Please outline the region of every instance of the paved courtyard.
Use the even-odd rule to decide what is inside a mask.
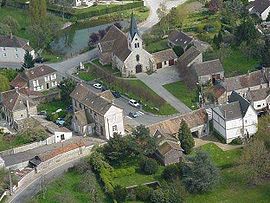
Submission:
[[[175,82],[181,80],[181,79],[177,70],[175,66],[172,67],[164,68],[158,70],[154,73],[150,75],[146,73],[141,73],[136,75],[138,79],[139,79],[143,82],[159,95],[161,97],[177,110],[180,114],[186,113],[192,111],[187,106],[175,97],[168,91],[163,87],[163,85]]]

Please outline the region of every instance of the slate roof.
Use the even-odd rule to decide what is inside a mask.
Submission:
[[[88,124],[88,121],[85,110],[84,109],[79,111],[78,111],[74,113],[74,116],[76,120],[79,124],[80,126],[84,126]]]
[[[270,88],[260,88],[262,89],[248,91],[247,94],[247,99],[250,101],[260,101],[266,99],[270,94]]]
[[[250,8],[252,12],[256,12],[260,14],[262,14],[269,6],[270,8],[270,0],[257,0],[250,2],[250,5],[248,7],[249,10]]]
[[[130,30],[129,30],[131,38],[133,39],[136,34],[140,35],[139,34],[137,24],[136,18],[135,17],[133,13],[132,13],[130,26]]]
[[[56,73],[57,71],[49,66],[45,65],[40,65],[42,66],[38,66],[30,69],[25,70],[22,74],[21,72],[21,77],[25,79],[26,80],[32,80],[49,74]]]
[[[184,52],[179,58],[178,61],[182,66],[186,66],[199,56],[202,53],[193,46],[191,47]]]
[[[99,114],[103,115],[114,105],[106,99],[93,92],[86,86],[82,84],[78,84],[71,94],[70,95],[71,98],[73,98],[79,102],[83,104],[95,112]]]
[[[180,46],[184,48],[185,47],[190,43],[191,43],[193,39],[184,33],[185,32],[178,31],[174,30],[176,31],[173,31],[169,34],[168,39],[170,42],[178,46]]]
[[[192,65],[197,75],[197,76],[201,76],[210,75],[222,72],[224,72],[223,66],[222,65],[219,59],[215,59],[217,60],[206,61],[201,63],[196,63]]]
[[[160,130],[161,132],[173,135],[177,134],[179,130],[181,122],[183,120],[188,124],[189,128],[192,128],[204,125],[208,122],[208,115],[205,109],[200,109],[176,117],[166,120],[147,126],[149,129],[151,134],[153,134],[157,131],[155,130]]]
[[[213,109],[216,113],[218,109],[219,109],[222,115],[222,117],[228,121],[230,120],[234,120],[237,119],[242,118],[242,116],[240,104],[237,100],[236,102],[234,102],[226,104],[216,107]]]
[[[166,61],[172,60],[173,59],[177,59],[177,55],[175,53],[172,49],[167,49],[165,50],[153,53],[152,55],[154,59],[154,60],[156,63],[160,63]]]
[[[123,61],[125,61],[128,56],[129,56],[131,52],[128,47],[128,42],[126,34],[124,33],[114,25],[112,25],[104,37],[100,42],[100,47],[101,45],[102,52],[113,52],[117,57]]]
[[[0,47],[6,47],[23,48],[25,50],[30,51],[34,50],[28,45],[29,41],[18,37],[16,36],[0,35]]]
[[[228,101],[229,103],[238,101],[240,103],[241,111],[241,112],[243,116],[244,117],[250,105],[250,102],[248,101],[244,98],[234,91],[233,91],[229,97]]]
[[[28,108],[27,107],[27,99],[28,101],[30,106],[35,106],[35,104],[30,98],[25,95],[20,93],[18,89],[14,89],[12,90],[6,91],[1,93],[1,97],[2,105],[8,109],[10,112],[24,109]]]
[[[268,80],[265,76],[264,71],[260,70],[246,74],[228,78],[227,79],[226,77],[223,85],[226,89],[226,90],[230,92],[230,91],[242,89],[257,86],[263,84],[268,83]],[[268,72],[268,69],[267,70]]]

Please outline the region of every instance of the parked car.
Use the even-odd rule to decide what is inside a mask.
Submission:
[[[44,58],[39,56],[36,58],[35,59],[35,63],[44,63]]]
[[[130,101],[129,99],[129,104],[134,107],[139,108],[140,106],[140,105],[136,100],[132,99]]]
[[[96,83],[92,85],[94,86],[93,87],[97,89],[102,89],[102,85],[100,83]]]
[[[112,93],[115,98],[120,98],[121,96],[121,94],[119,92],[115,91],[112,92]]]
[[[55,123],[58,125],[59,125],[63,126],[65,122],[64,118],[58,118]]]
[[[128,115],[129,117],[136,118],[139,116],[137,112],[132,113],[134,112],[130,112]]]

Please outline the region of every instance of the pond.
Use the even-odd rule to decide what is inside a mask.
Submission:
[[[68,57],[79,54],[88,49],[88,45],[89,37],[92,33],[97,32],[100,30],[103,30],[112,25],[114,23],[107,23],[109,24],[105,24],[93,27],[86,28],[80,29],[72,29],[74,28],[69,29],[69,28],[65,31],[50,44],[51,51],[56,54],[58,55],[62,55],[66,57]],[[129,24],[127,21],[119,21],[119,22],[123,28],[124,29],[128,28]]]

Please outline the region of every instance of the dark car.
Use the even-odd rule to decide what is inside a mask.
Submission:
[[[112,93],[115,98],[120,98],[121,96],[121,94],[119,92],[115,91],[112,92]]]
[[[44,58],[42,57],[37,57],[35,60],[36,63],[44,63]]]
[[[129,115],[129,117],[136,118],[140,115],[137,114],[137,112],[132,113],[134,112],[130,112]]]

